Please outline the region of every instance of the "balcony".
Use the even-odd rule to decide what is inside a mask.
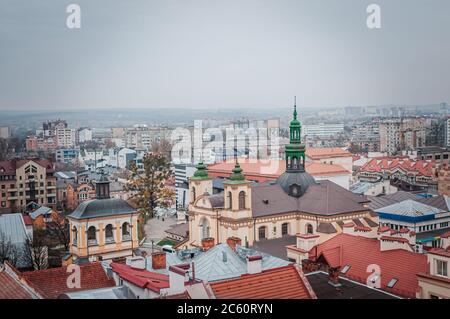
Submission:
[[[88,239],[87,243],[89,247],[90,246],[97,246],[98,244],[97,240],[95,239]]]
[[[122,241],[131,241],[131,235],[129,234],[123,234],[122,237]]]
[[[105,243],[108,244],[116,243],[115,242],[114,237],[106,237],[105,239]]]

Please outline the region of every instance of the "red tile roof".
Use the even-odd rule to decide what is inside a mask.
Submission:
[[[360,172],[376,172],[393,171],[399,169],[403,171],[408,174],[412,174],[420,176],[433,177],[433,169],[435,165],[435,162],[430,160],[412,160],[407,157],[380,157],[378,158],[374,158],[369,161],[361,167]]]
[[[60,294],[84,290],[111,287],[115,286],[114,281],[108,278],[103,268],[100,263],[90,263],[88,264],[80,265],[81,271],[81,288],[69,288],[67,285],[67,279],[72,273],[67,271],[67,267],[50,268],[50,269],[25,272],[19,275],[26,281],[26,283],[45,299],[56,299]]]
[[[127,265],[113,262],[111,265],[112,270],[118,274],[121,278],[141,288],[147,288],[151,290],[159,293],[161,289],[165,288],[169,288],[169,277],[170,276],[150,271],[143,269],[137,269]]]
[[[0,274],[0,299],[32,299],[31,295],[24,289],[20,283],[19,283],[13,278],[3,270]]]
[[[307,148],[306,151],[306,156],[312,159],[319,159],[337,157],[353,157],[353,155],[349,152],[340,148]]]
[[[255,180],[262,182],[269,180],[274,180],[284,173],[286,166],[285,160],[256,161],[254,160],[240,160],[239,162],[244,174],[247,179]],[[306,162],[305,167],[306,171],[313,176],[326,176],[347,174],[350,173],[340,165],[319,163],[315,162]],[[231,174],[235,164],[234,161],[227,161],[214,164],[208,166],[208,172],[211,177],[229,177]]]
[[[346,265],[351,266],[344,276],[365,284],[370,273],[367,272],[368,266],[374,264],[379,266],[381,270],[381,287],[382,289],[397,295],[410,298],[415,298],[416,289],[418,286],[417,273],[426,273],[428,269],[427,255],[415,253],[400,249],[380,251],[380,241],[374,238],[368,238],[346,234],[340,234],[312,248],[309,253],[310,258],[314,260],[321,256],[326,260],[327,264],[333,267],[342,267]],[[393,288],[387,288],[388,282],[394,278],[399,279]]]
[[[224,281],[216,282],[210,284],[212,290],[217,299],[307,299],[315,299],[316,297],[308,281],[296,264],[267,270],[257,274],[245,275],[238,278]]]
[[[31,217],[28,215],[23,215],[23,218],[25,225],[30,226],[28,225],[33,225],[33,221]]]

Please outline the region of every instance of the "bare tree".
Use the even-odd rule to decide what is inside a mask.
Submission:
[[[20,257],[20,253],[17,248],[6,236],[3,232],[0,232],[0,264],[4,263],[5,261],[9,261],[13,266],[17,266]]]
[[[27,263],[32,265],[35,270],[47,269],[48,265],[48,250],[47,239],[45,230],[41,229],[34,229],[33,234],[33,239],[27,239],[25,244],[24,255],[24,259]]]
[[[69,224],[67,220],[64,215],[56,212],[51,213],[51,222],[46,223],[46,228],[48,232],[50,238],[54,239],[59,245],[63,245],[65,250],[69,249],[70,234],[69,233]]]

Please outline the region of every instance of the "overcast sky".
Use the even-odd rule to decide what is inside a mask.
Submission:
[[[0,0],[0,109],[72,109],[102,107],[133,107],[239,108],[291,106],[293,94],[302,106],[329,106],[403,104],[426,104],[450,101],[450,0],[309,0],[78,0]],[[371,30],[366,27],[366,8],[371,2],[381,5],[381,30]],[[81,5],[81,29],[71,30],[66,27],[66,8],[71,2]]]

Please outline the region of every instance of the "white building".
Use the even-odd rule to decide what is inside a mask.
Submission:
[[[446,122],[446,131],[445,129],[446,134],[445,138],[446,143],[446,147],[450,147],[450,117],[449,117]]]
[[[11,132],[9,127],[5,126],[6,127],[0,127],[0,138],[2,138],[6,139],[10,137],[11,136]]]
[[[322,124],[308,125],[304,125],[303,128],[303,135],[309,137],[315,136],[316,137],[327,137],[332,136],[343,133],[344,131],[344,123],[328,124],[320,123]]]
[[[70,148],[75,146],[76,142],[76,132],[74,129],[66,128],[56,128],[55,132],[57,144],[58,147],[66,148]]]
[[[83,129],[81,129],[78,134],[79,134],[79,143],[84,143],[93,139],[93,134],[91,129],[85,128]]]

